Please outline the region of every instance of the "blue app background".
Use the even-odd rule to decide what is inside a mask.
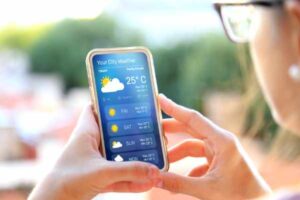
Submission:
[[[151,83],[147,57],[144,53],[138,52],[134,53],[102,54],[92,56],[92,60],[93,64],[95,80],[101,118],[102,129],[104,137],[106,154],[108,160],[116,161],[120,162],[138,160],[152,163],[156,165],[160,168],[164,168],[164,161],[162,153],[159,131],[154,101],[153,90]]]

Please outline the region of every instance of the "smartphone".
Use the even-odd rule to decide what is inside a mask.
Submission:
[[[99,124],[102,141],[102,151],[107,160],[119,162],[134,161],[141,161],[151,163],[157,166],[161,171],[168,171],[168,165],[165,141],[163,135],[161,122],[162,118],[157,99],[158,92],[152,55],[150,51],[144,47],[131,47],[129,48],[121,48],[95,49],[89,52],[86,59],[87,70],[90,90],[94,108],[97,118]]]

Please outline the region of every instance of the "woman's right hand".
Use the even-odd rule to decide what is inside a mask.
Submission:
[[[28,199],[33,200],[80,200],[91,199],[100,193],[113,192],[143,192],[147,191],[157,184],[160,185],[160,173],[157,167],[148,163],[142,162],[115,162],[106,160],[100,152],[99,147],[101,143],[100,132],[95,116],[92,110],[92,106],[88,105],[84,110],[69,140],[55,165],[50,171],[37,185],[32,192]]]
[[[163,124],[164,131],[168,134],[177,133],[187,133],[195,138],[186,140],[179,144],[169,150],[169,161],[172,163],[189,156],[196,157],[206,157],[208,162],[207,165],[202,165],[192,169],[187,176],[178,175],[173,173],[165,173],[162,175],[163,183],[162,188],[174,192],[187,194],[202,199],[212,199],[216,200],[225,199],[249,199],[258,197],[271,192],[270,188],[260,175],[253,165],[237,139],[233,134],[219,127],[197,112],[179,105],[162,95],[160,95],[159,100],[162,110],[174,119],[166,119]]]

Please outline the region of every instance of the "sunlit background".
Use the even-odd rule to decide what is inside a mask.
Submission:
[[[25,199],[38,180],[43,176],[52,165],[72,131],[82,107],[90,101],[85,68],[85,56],[91,48],[133,46],[142,45],[150,48],[154,56],[159,90],[179,103],[201,111],[215,122],[238,135],[252,158],[263,175],[273,188],[293,185],[300,175],[299,169],[300,165],[293,160],[300,153],[295,151],[296,147],[284,154],[282,148],[299,143],[295,138],[279,137],[281,131],[273,122],[269,111],[261,96],[253,74],[247,46],[237,46],[229,42],[223,33],[218,17],[212,8],[210,0],[187,0],[183,1],[167,0],[51,0],[29,0],[23,1],[11,0],[3,2],[0,7],[0,173],[0,199]],[[187,196],[171,194],[158,189],[154,189],[149,192],[141,194],[109,194],[98,196],[99,199],[165,199],[193,199]],[[202,159],[187,158],[171,166],[171,171],[184,174],[194,165],[206,161]],[[173,145],[188,136],[175,135],[169,138],[169,146]]]

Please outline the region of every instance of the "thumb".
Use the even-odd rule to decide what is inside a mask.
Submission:
[[[71,136],[71,138],[73,138],[80,135],[87,135],[91,136],[97,140],[99,144],[100,136],[100,130],[96,121],[95,116],[93,112],[93,109],[91,104],[87,104],[89,105],[86,105],[81,113],[76,126]]]
[[[187,177],[179,175],[172,173],[167,172],[162,174],[161,173],[163,185],[159,186],[160,188],[168,190],[172,192],[185,194],[193,196],[199,196],[199,192],[197,188],[203,188],[202,186],[202,182],[199,182],[199,178]]]

